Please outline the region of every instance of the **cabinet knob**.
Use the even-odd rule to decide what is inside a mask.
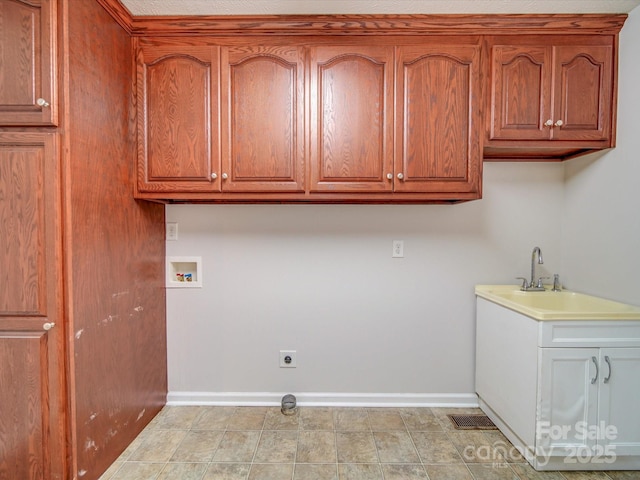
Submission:
[[[55,325],[56,324],[52,322],[48,322],[43,324],[43,329],[46,331],[48,331],[52,329]]]
[[[393,178],[393,174],[391,173],[389,173],[386,175],[387,179],[392,180]]]
[[[553,125],[554,124],[552,119],[548,119],[544,124],[544,126],[548,127],[552,127]]]
[[[210,176],[212,180],[218,179],[216,178],[218,177],[217,173],[213,172]]]
[[[397,178],[401,180],[405,178],[404,177],[403,173],[398,173],[397,176]]]
[[[49,107],[50,105],[50,103],[46,101],[46,100],[42,98],[38,98],[36,101],[36,104],[41,107]]]
[[[228,179],[228,175],[227,173],[223,173],[221,177],[223,178],[221,179],[226,179],[224,180]]]
[[[563,121],[561,120],[557,120],[554,125],[554,126],[559,127],[561,127],[563,125]]]

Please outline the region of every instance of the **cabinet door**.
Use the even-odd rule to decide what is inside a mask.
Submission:
[[[304,67],[301,47],[236,47],[222,49],[221,72],[222,190],[233,192],[304,191]]]
[[[64,366],[62,353],[63,327],[58,319],[62,294],[59,279],[58,253],[59,223],[59,171],[56,165],[55,138],[53,134],[0,133],[0,249],[0,363],[0,478],[41,479],[64,478],[65,470]]]
[[[335,46],[330,47],[316,47],[311,49],[310,96],[311,108],[311,190],[329,192],[390,192],[394,183],[387,177],[393,174],[393,47]]]
[[[55,30],[56,20],[53,0],[0,0],[0,43],[2,47],[0,53],[0,125],[57,125],[57,104],[55,84],[56,79]]]
[[[613,52],[611,46],[564,46],[555,48],[555,67],[554,104],[555,111],[553,117],[554,122],[562,124],[551,129],[552,139],[581,141],[588,140],[608,140],[611,135],[613,64]]]
[[[596,425],[598,410],[598,381],[603,373],[598,360],[599,352],[597,348],[541,348],[540,353],[540,367],[538,393],[539,408],[536,423],[538,455],[569,456],[575,458],[576,452],[586,452],[595,446],[596,440],[580,434],[581,425]]]
[[[628,455],[640,455],[640,412],[638,408],[638,397],[640,390],[640,348],[602,348],[600,352],[600,391],[599,406],[600,420],[599,425],[605,427],[600,429],[601,434],[597,441],[602,445],[608,445],[609,451],[602,454],[613,453],[617,456]]]
[[[138,50],[137,79],[138,121],[138,175],[137,188],[139,192],[211,192],[220,191],[219,171],[218,106],[219,51],[217,47],[205,47],[146,45]]]
[[[550,128],[544,125],[546,121],[552,119],[551,103],[552,75],[552,47],[527,45],[523,46],[495,45],[491,49],[491,91],[489,139],[544,140],[549,138]]]
[[[396,139],[398,147],[394,175],[394,191],[399,192],[479,192],[482,156],[481,145],[481,114],[479,108],[481,93],[479,61],[480,47],[472,45],[464,46],[436,46],[399,47],[397,51],[397,102],[398,114]]]

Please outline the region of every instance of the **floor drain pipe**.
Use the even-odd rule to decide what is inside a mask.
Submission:
[[[292,394],[287,394],[282,398],[281,405],[281,412],[285,415],[291,415],[295,414],[297,410],[296,403],[296,397]]]

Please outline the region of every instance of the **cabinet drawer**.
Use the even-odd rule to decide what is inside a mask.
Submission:
[[[636,321],[566,321],[562,322],[541,322],[539,333],[539,347],[585,347],[589,346],[600,347],[631,347],[640,346],[640,322]]]

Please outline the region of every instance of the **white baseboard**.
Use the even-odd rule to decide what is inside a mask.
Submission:
[[[476,394],[416,394],[370,393],[302,393],[290,392],[295,395],[299,406],[367,407],[458,407],[467,408],[478,407],[478,398]],[[167,405],[175,406],[184,405],[207,405],[222,406],[226,405],[241,406],[279,406],[282,398],[287,392],[278,393],[272,392],[169,392],[167,396]]]

